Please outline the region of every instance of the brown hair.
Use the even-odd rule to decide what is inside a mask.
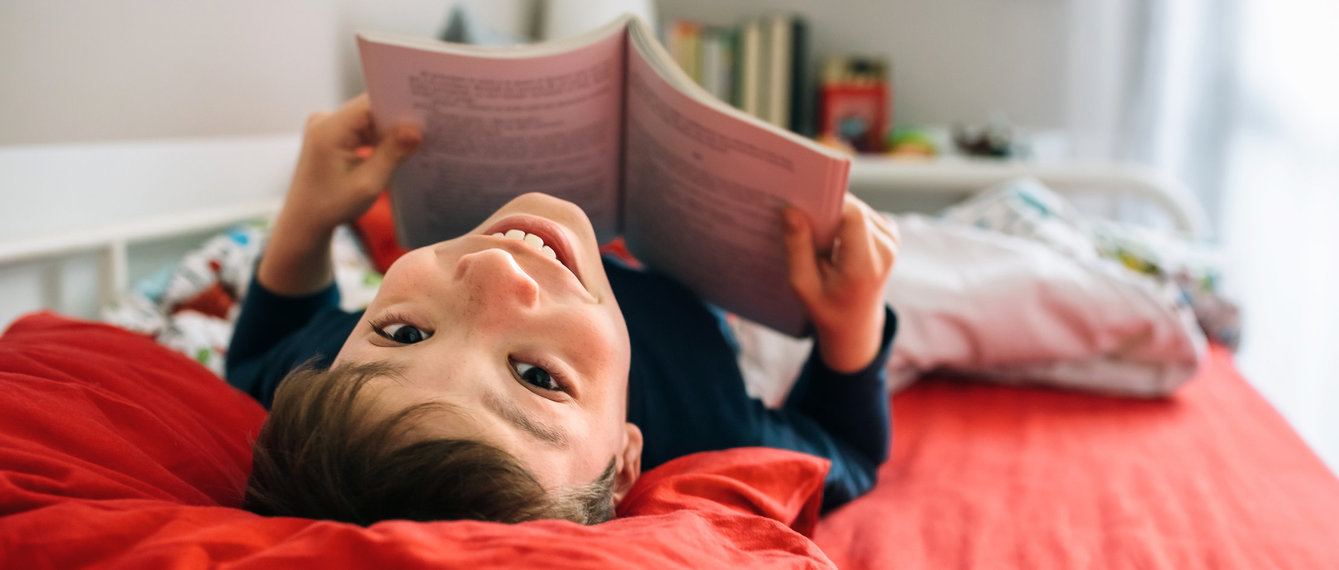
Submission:
[[[612,519],[614,463],[592,484],[549,494],[512,455],[496,447],[472,440],[432,439],[413,441],[408,436],[416,418],[441,407],[431,403],[419,404],[381,418],[371,416],[371,402],[357,397],[372,379],[398,375],[398,370],[384,363],[342,365],[328,370],[304,366],[289,374],[276,390],[273,406],[253,446],[252,472],[245,491],[244,508],[263,515],[328,519],[367,525],[386,519],[431,520],[471,519],[511,523],[541,519],[563,519],[591,525]]]

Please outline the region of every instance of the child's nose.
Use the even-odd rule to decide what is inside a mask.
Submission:
[[[522,307],[535,307],[539,300],[539,285],[517,263],[510,253],[500,249],[488,249],[462,256],[457,267],[456,277],[471,287],[473,301],[482,303],[499,302],[517,303]]]

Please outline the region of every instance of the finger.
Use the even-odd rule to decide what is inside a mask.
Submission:
[[[896,261],[899,249],[899,245],[889,237],[883,236],[876,240],[875,248],[879,272],[885,274],[891,270]]]
[[[840,272],[849,274],[852,270],[870,264],[872,252],[871,220],[869,220],[867,207],[861,202],[848,194],[848,198],[844,203],[838,237],[841,246],[835,253],[833,262]]]
[[[352,149],[369,142],[372,137],[372,118],[368,96],[364,93],[347,101],[332,113],[326,113],[324,118],[319,122],[319,127],[329,143]]]
[[[302,149],[303,155],[316,152],[315,149],[327,146],[322,125],[325,120],[332,114],[328,112],[313,112],[307,116],[304,127]]]
[[[322,111],[314,112],[308,115],[305,126],[308,130],[331,115],[331,112]]]
[[[788,276],[792,287],[801,298],[806,301],[821,291],[821,278],[811,230],[803,214],[794,208],[786,208],[782,213],[784,225],[783,235],[787,254]]]
[[[874,211],[874,215],[872,219],[874,220],[878,229],[894,241],[900,243],[900,234],[896,222],[888,215],[882,212]]]
[[[359,187],[369,192],[379,191],[385,187],[393,171],[416,150],[421,142],[421,136],[417,128],[407,124],[403,124],[391,129],[378,143],[371,154],[356,170],[359,182]]]
[[[870,223],[872,227],[877,225],[881,226],[890,222],[883,214],[853,194],[848,193],[845,198],[844,207],[848,204],[852,204],[861,211]]]
[[[870,219],[872,223],[872,241],[874,252],[874,257],[878,258],[880,271],[885,271],[891,268],[895,260],[900,244],[900,236],[896,224],[883,214],[875,211]]]
[[[342,124],[359,129],[364,128],[371,124],[371,114],[370,101],[366,93],[364,93],[347,101],[331,115]]]
[[[894,254],[900,245],[900,235],[896,224],[883,214],[876,212],[874,216],[871,220],[873,221],[874,235],[877,247],[883,252],[885,250],[890,253]]]

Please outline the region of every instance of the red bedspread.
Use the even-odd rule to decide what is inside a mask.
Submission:
[[[892,460],[881,470],[879,486],[869,495],[832,514],[820,524],[815,540],[841,568],[1339,568],[1339,482],[1267,402],[1237,374],[1228,352],[1215,348],[1205,371],[1166,401],[1132,401],[1042,389],[1026,389],[942,380],[924,381],[894,399],[895,436]]]
[[[732,568],[829,567],[829,559],[844,568],[1339,568],[1339,483],[1274,411],[1234,370],[1228,353],[1216,351],[1204,373],[1166,401],[1133,401],[1054,391],[935,380],[923,382],[895,398],[895,449],[875,491],[818,522],[814,544],[803,535],[813,531],[824,464],[816,458],[774,450],[736,450],[686,457],[649,472],[620,507],[621,519],[589,528],[551,520],[512,526],[467,521],[423,523],[392,521],[365,528],[331,522],[259,517],[235,508],[249,463],[247,442],[263,417],[259,407],[189,360],[128,331],[45,315],[20,319],[0,341],[0,567],[289,567],[294,562],[323,567],[637,567]]]

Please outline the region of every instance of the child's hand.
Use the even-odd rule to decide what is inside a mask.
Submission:
[[[792,208],[783,211],[790,282],[805,306],[808,314],[815,327],[824,364],[835,371],[847,373],[865,369],[878,353],[884,325],[884,285],[896,259],[900,238],[895,224],[849,193],[845,200],[836,242],[830,255],[820,257],[815,251],[809,222],[801,212]]]
[[[284,204],[275,222],[257,273],[257,280],[270,291],[283,295],[304,295],[318,291],[331,282],[333,274],[329,251],[333,232],[337,226],[354,221],[369,208],[386,185],[393,170],[418,147],[422,135],[410,125],[398,125],[386,136],[377,141],[367,96],[362,95],[349,101],[333,113],[314,113],[307,121],[302,148]],[[373,147],[370,155],[358,150],[368,146]]]
[[[368,97],[364,94],[349,101],[334,113],[314,113],[307,121],[302,149],[289,190],[286,206],[299,209],[314,231],[329,231],[341,224],[353,222],[370,207],[387,183],[394,169],[418,147],[422,137],[417,129],[409,125],[398,125],[379,140],[373,126]],[[373,147],[370,155],[358,152],[361,147]]]

